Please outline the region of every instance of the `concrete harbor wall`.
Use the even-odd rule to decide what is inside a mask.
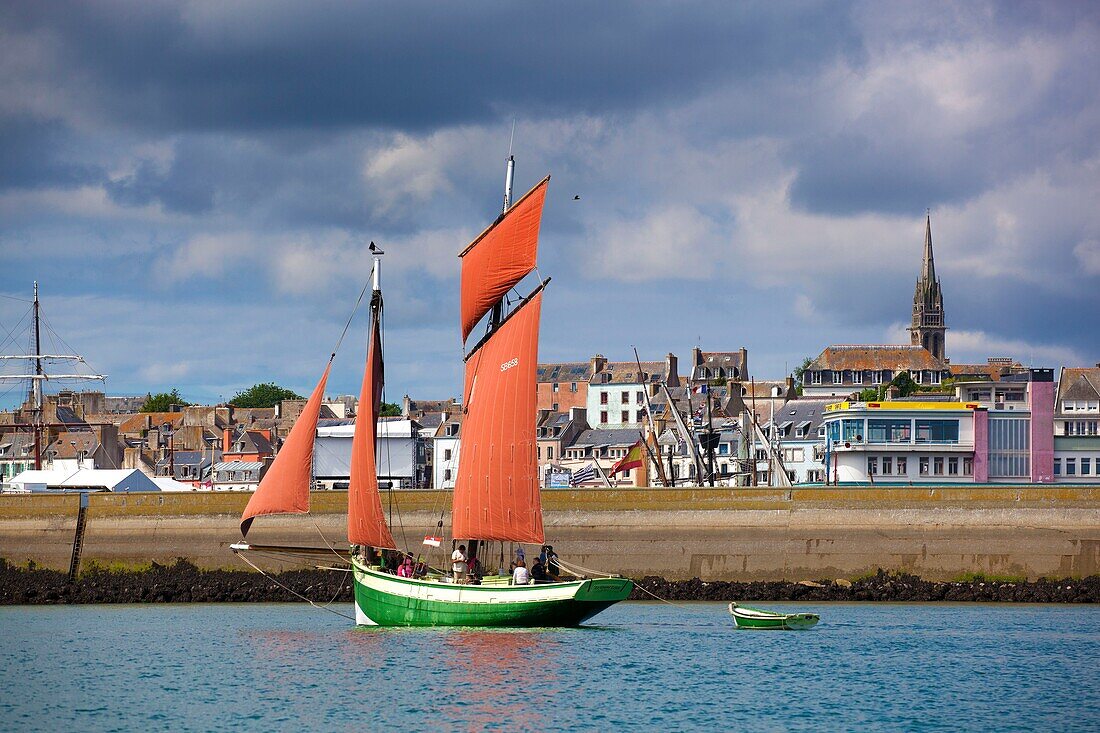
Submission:
[[[590,568],[619,572],[634,577],[653,575],[673,580],[697,577],[707,580],[790,580],[856,577],[881,569],[914,573],[928,580],[947,580],[969,573],[1030,578],[1082,576],[1100,573],[1100,487],[971,487],[752,489],[679,489],[551,490],[543,492],[547,541],[568,561]],[[240,537],[238,520],[248,494],[197,492],[193,493],[97,494],[89,495],[81,564],[121,568],[186,559],[203,568],[238,569],[245,567],[227,547]],[[0,495],[0,558],[62,570],[69,568],[79,508],[78,496]],[[248,538],[257,544],[342,545],[346,492],[315,492],[310,516],[258,518]],[[399,491],[385,497],[402,516],[392,529],[400,544],[404,535],[412,547],[434,529],[451,496],[443,491]]]

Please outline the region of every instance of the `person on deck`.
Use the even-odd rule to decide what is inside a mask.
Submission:
[[[407,555],[402,562],[398,569],[397,573],[399,577],[412,578],[414,569],[412,557]]]
[[[561,570],[556,552],[554,552],[553,547],[548,545],[547,550],[546,570],[551,579],[555,581],[559,580],[561,574]]]
[[[515,561],[517,565],[520,562],[525,562],[525,551],[522,545],[518,545],[515,549]]]
[[[484,569],[478,557],[472,555],[468,560],[467,579],[469,583],[479,585],[482,577],[484,573]]]
[[[530,576],[523,560],[521,559],[515,563],[515,567],[513,572],[512,581],[513,585],[527,585],[530,581]]]
[[[530,572],[530,575],[534,583],[541,583],[550,582],[550,579],[546,572],[541,556],[535,560]]]
[[[455,583],[459,584],[464,582],[467,569],[467,562],[466,549],[465,545],[460,545],[452,554],[452,569]]]

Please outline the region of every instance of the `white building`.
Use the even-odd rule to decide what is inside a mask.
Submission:
[[[429,480],[425,442],[419,434],[420,426],[415,420],[382,418],[378,423],[376,450],[376,466],[379,482],[391,482],[393,488],[426,488]],[[352,420],[343,423],[318,427],[314,455],[314,478],[318,488],[347,489],[350,476],[351,449],[355,426]]]
[[[587,394],[586,410],[588,424],[595,429],[639,429],[646,423],[646,392],[651,397],[655,395],[662,383],[671,387],[678,386],[677,357],[670,353],[664,362],[641,362],[641,370],[636,362],[611,362],[597,356],[597,370],[590,379]]]
[[[12,478],[9,483],[11,493],[64,492],[157,492],[161,489],[146,475],[135,469],[52,469],[50,470],[27,470]]]
[[[459,459],[460,447],[461,411],[440,423],[432,440],[433,462],[433,476],[432,487],[438,489],[454,489]]]

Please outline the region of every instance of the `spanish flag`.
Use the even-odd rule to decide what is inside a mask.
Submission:
[[[613,476],[620,472],[643,466],[644,462],[643,454],[644,450],[641,439],[633,445],[623,458],[620,459],[610,470],[609,475]]]

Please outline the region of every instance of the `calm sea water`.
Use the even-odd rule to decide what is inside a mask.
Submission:
[[[0,608],[0,727],[4,730],[126,731],[301,730],[342,731],[405,730],[729,730],[1100,730],[1100,608],[1077,606],[819,604],[797,607],[822,613],[822,624],[807,632],[736,632],[723,604],[689,604],[684,608],[652,603],[624,603],[593,619],[600,625],[568,630],[481,631],[454,629],[402,630],[353,629],[340,617],[300,605],[150,605]]]

